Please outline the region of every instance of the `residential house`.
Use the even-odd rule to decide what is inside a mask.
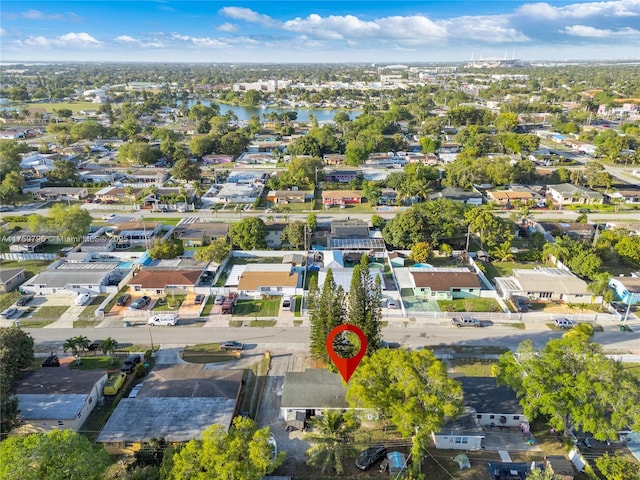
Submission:
[[[289,264],[248,264],[239,274],[238,278],[237,289],[242,296],[251,297],[259,297],[263,295],[296,295],[303,286],[302,284],[303,276],[300,275],[302,267],[293,267]]]
[[[271,222],[265,222],[266,235],[265,240],[269,248],[278,249],[282,246],[282,233],[284,229],[287,225],[287,223]]]
[[[349,409],[349,405],[346,400],[346,388],[340,375],[330,372],[326,369],[307,369],[303,372],[285,372],[280,405],[279,419],[287,421],[298,414],[307,420],[320,415],[323,410],[336,410],[340,411]]]
[[[352,268],[331,268],[332,274],[336,287],[342,287],[343,291],[348,294],[350,290],[354,269]],[[375,285],[376,280],[380,282],[381,290],[385,290],[384,278],[381,269],[377,268],[370,268],[370,274],[371,280]],[[318,273],[318,284],[320,287],[324,284],[328,270],[328,268],[321,268]]]
[[[176,226],[173,233],[178,238],[182,240],[185,245],[190,247],[199,246],[205,246],[220,239],[226,239],[229,231],[229,224],[220,222],[205,222],[200,221],[196,222],[180,224]]]
[[[389,260],[392,266],[395,267],[404,267],[407,260],[408,255],[402,252],[397,251],[393,251],[389,253]]]
[[[555,242],[556,238],[566,236],[574,240],[586,241],[588,242],[592,241],[596,231],[596,225],[588,223],[574,222],[561,222],[557,223],[553,222],[537,222],[533,225],[536,231],[542,233],[546,241],[551,242]]]
[[[358,176],[360,172],[356,170],[337,169],[335,170],[329,170],[325,172],[325,177],[327,182],[334,183],[348,183],[357,180]]]
[[[268,173],[263,171],[247,170],[235,170],[230,172],[227,178],[228,183],[244,184],[249,185],[264,185],[269,177]]]
[[[326,165],[343,165],[346,159],[346,155],[344,154],[325,154],[324,156],[323,154],[323,159]]]
[[[325,269],[333,269],[344,268],[343,252],[338,250],[325,250],[318,255],[321,255],[323,267]]]
[[[616,191],[610,192],[605,193],[605,198],[611,203],[621,203],[629,205],[636,205],[640,204],[640,186],[633,185],[627,184],[621,185],[613,185]]]
[[[398,193],[396,189],[390,188],[381,188],[381,194],[378,200],[378,205],[396,205],[397,201]]]
[[[527,204],[532,201],[537,201],[536,196],[532,191],[523,191],[501,190],[490,190],[486,192],[488,200],[493,202],[500,206],[507,208],[512,208],[517,204]]]
[[[210,201],[213,203],[234,203],[253,204],[260,196],[262,192],[263,186],[257,184],[255,185],[239,183],[230,183],[232,182],[222,184],[216,194]]]
[[[13,241],[9,246],[9,251],[16,253],[36,253],[41,251],[44,246],[48,243],[48,238],[44,235],[20,235],[22,236],[10,237]]]
[[[134,275],[129,282],[129,288],[131,293],[160,296],[171,293],[178,294],[182,294],[193,293],[200,277],[203,272],[203,268],[183,269],[177,269],[143,268]]]
[[[640,305],[640,276],[633,275],[631,276],[624,276],[612,277],[609,284],[611,288],[615,291],[617,297],[623,302],[628,305]]]
[[[548,185],[548,192],[556,203],[557,202],[560,206],[571,204],[603,204],[604,196],[598,192],[588,189],[588,188],[568,183],[563,184],[553,185]]]
[[[72,263],[62,262],[55,269],[45,270],[37,274],[22,285],[21,290],[27,293],[47,295],[65,291],[78,294],[85,293],[94,294],[105,293],[109,290],[108,286],[115,287],[122,278],[123,272],[119,270],[117,262],[100,262]]]
[[[26,377],[17,381],[15,387],[15,393],[18,401],[20,426],[13,430],[16,434],[21,434],[47,432],[54,430],[70,430],[78,432],[93,410],[103,398],[103,387],[107,380],[107,373],[103,371],[72,369],[64,361],[62,367],[54,368],[36,369]]]
[[[133,453],[146,445],[154,438],[163,438],[172,445],[185,443],[193,439],[201,439],[203,432],[213,424],[222,425],[225,430],[229,428],[235,415],[239,413],[237,409],[238,398],[243,380],[243,372],[239,370],[222,370],[206,369],[202,364],[186,364],[182,365],[156,365],[145,379],[141,388],[134,397],[122,398],[97,437],[96,442],[102,445],[112,454]]]
[[[14,290],[25,281],[25,272],[24,268],[18,268],[6,269],[2,268],[0,271],[0,293],[6,293],[10,292]]]
[[[126,185],[130,185],[134,187],[140,187],[144,188],[153,185],[160,187],[164,182],[168,180],[170,176],[170,172],[168,169],[160,168],[155,168],[145,167],[147,168],[125,169],[127,170],[119,169],[114,171],[124,174],[124,177],[121,182]]]
[[[138,200],[142,195],[143,189],[139,187],[105,187],[94,194],[95,198],[104,201],[118,202],[119,201],[129,201],[129,202]]]
[[[88,192],[87,188],[81,187],[45,187],[33,193],[35,199],[43,201],[78,201],[88,197]]]
[[[336,205],[340,206],[352,204],[358,204],[362,203],[363,195],[359,192],[348,190],[326,190],[322,192],[322,199],[323,205],[327,208]]]
[[[630,235],[640,236],[640,222],[621,222],[615,221],[617,222],[606,222],[606,229],[620,229],[626,232]]]
[[[119,245],[125,248],[126,244],[141,244],[148,245],[148,242],[162,234],[163,226],[161,222],[137,221],[130,221],[116,224],[114,230],[110,230],[105,233],[110,236],[116,239]]]
[[[346,220],[342,221],[331,221],[331,237],[336,239],[339,238],[347,239],[362,238],[369,238],[369,227],[367,222],[360,220]]]
[[[94,169],[88,169],[79,171],[80,178],[81,182],[113,182],[122,180],[125,176],[124,172],[113,171],[112,169],[96,168]]]
[[[428,200],[435,200],[443,198],[464,203],[470,205],[478,206],[482,205],[484,198],[479,192],[471,191],[466,191],[457,187],[447,187],[441,191],[428,195]]]
[[[433,432],[432,435],[436,448],[443,449],[477,450],[485,448],[492,449],[493,445],[485,445],[485,438],[494,433],[490,433],[493,429],[514,428],[528,431],[530,426],[514,391],[508,387],[497,385],[496,379],[491,377],[460,377],[456,379],[463,385],[463,400],[465,408],[463,415],[447,422],[440,432]],[[501,448],[496,445],[495,449]]]
[[[104,236],[100,236],[96,237],[87,237],[80,245],[80,252],[111,252],[116,250],[117,244],[116,240],[112,238]]]
[[[236,164],[240,166],[241,165],[268,165],[275,166],[278,162],[278,157],[271,152],[243,152],[236,160]]]
[[[267,200],[271,202],[275,205],[287,204],[294,203],[305,203],[310,193],[302,190],[278,190],[276,191],[272,191],[267,194]]]
[[[202,157],[202,161],[204,165],[214,165],[219,164],[232,163],[234,158],[232,155],[214,154],[209,154]]]
[[[413,292],[416,297],[434,300],[448,300],[460,298],[480,297],[481,283],[476,273],[470,271],[466,268],[429,268],[413,267],[409,269]]]
[[[528,297],[535,300],[556,301],[562,301],[568,303],[598,303],[603,299],[600,295],[595,296],[588,289],[588,284],[567,270],[559,268],[538,268],[534,269],[514,269],[510,277],[496,277],[494,281],[496,288],[506,301],[514,297]]]

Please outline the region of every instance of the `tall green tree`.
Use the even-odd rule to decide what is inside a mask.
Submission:
[[[34,340],[30,335],[17,327],[13,326],[0,328],[0,413],[0,440],[16,425],[18,411],[16,398],[11,394],[11,385],[15,377],[19,371],[30,366],[34,358]]]
[[[462,386],[456,381],[448,377],[445,365],[429,350],[409,351],[403,349],[385,350],[376,351],[373,355],[365,357],[351,378],[347,394],[347,400],[352,408],[368,408],[376,410],[382,418],[387,419],[397,428],[401,436],[412,437],[412,454],[414,458],[422,458],[424,448],[429,445],[432,432],[438,432],[447,420],[456,417],[462,413]],[[415,469],[420,462],[414,462]]]
[[[574,333],[549,341],[541,351],[536,352],[531,341],[527,339],[518,346],[517,355],[510,351],[501,356],[499,363],[499,382],[508,385],[516,391],[526,416],[532,421],[541,416],[548,418],[549,425],[568,436],[574,428],[591,434],[599,440],[616,437],[621,428],[640,429],[640,388],[635,378],[619,363],[603,355],[601,346],[593,342],[586,331],[583,335]]]
[[[361,425],[352,411],[341,412],[336,410],[325,410],[320,416],[316,416],[312,422],[312,430],[303,437],[313,444],[306,453],[309,457],[307,462],[311,465],[320,466],[322,474],[333,473],[341,476],[344,472],[344,461],[355,454],[356,450],[353,444],[354,434]]]
[[[376,276],[374,280],[371,276],[367,256],[363,254],[360,264],[354,267],[348,298],[348,309],[347,322],[356,326],[362,330],[367,339],[367,354],[371,354],[380,348],[381,338],[381,305],[382,297],[381,292],[380,277]]]
[[[76,167],[72,162],[63,160],[55,160],[53,167],[50,171],[46,172],[45,175],[48,181],[57,185],[73,186],[78,181],[79,177]]]
[[[341,286],[339,288],[335,283],[332,270],[328,269],[322,289],[318,290],[317,288],[310,292],[310,349],[313,357],[321,360],[327,364],[330,362],[326,347],[326,340],[330,331],[337,326],[345,322],[346,316],[346,312],[344,304],[345,298],[344,292]]]
[[[235,417],[228,433],[222,425],[212,425],[203,432],[202,439],[189,441],[183,448],[173,455],[173,466],[169,479],[176,480],[195,480],[214,479],[237,480],[259,480],[277,468],[285,458],[286,453],[282,451],[278,453],[277,457],[273,459],[273,448],[270,442],[270,427],[259,429],[257,425],[251,418]]]
[[[510,242],[513,238],[514,234],[509,223],[495,216],[489,210],[482,208],[477,208],[465,212],[465,218],[469,223],[469,227],[472,233],[477,233],[481,243],[481,248],[487,247],[491,249],[505,242]]]
[[[631,461],[622,457],[610,455],[606,453],[595,460],[595,462],[597,467],[607,480],[640,480],[640,471],[636,462]]]
[[[593,293],[594,297],[598,296],[602,296],[601,305],[604,303],[605,295],[609,289],[609,283],[611,279],[611,275],[607,272],[602,272],[597,274],[596,274],[592,282],[587,285],[587,289]]]
[[[232,245],[237,247],[242,250],[248,250],[263,249],[267,247],[266,240],[267,231],[263,220],[257,217],[249,217],[237,222],[232,223],[230,227],[229,234]]]
[[[299,220],[294,220],[286,225],[282,232],[281,237],[282,242],[293,248],[299,249],[304,247],[307,239],[307,227],[305,223]]]
[[[195,259],[201,261],[213,261],[219,264],[223,262],[225,258],[229,255],[231,248],[226,239],[227,238],[218,238],[205,247],[197,250],[194,255]]]
[[[103,447],[94,445],[85,437],[70,430],[55,430],[46,434],[38,433],[22,436],[11,436],[0,443],[0,478],[7,480],[100,480],[104,471],[111,462],[109,455]]]
[[[189,159],[184,158],[175,162],[175,163],[171,171],[172,175],[173,176],[178,179],[190,181],[200,180],[202,175],[202,171],[198,163],[194,162]]]
[[[51,228],[59,232],[59,234],[67,239],[80,239],[89,232],[92,220],[92,218],[88,211],[82,208],[78,204],[70,206],[60,204],[55,204],[49,211],[47,218],[47,225]]]

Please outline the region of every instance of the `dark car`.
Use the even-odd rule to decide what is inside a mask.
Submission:
[[[194,303],[197,304],[202,304],[205,298],[205,295],[203,294],[200,294],[196,295]]]
[[[136,309],[140,309],[144,307],[150,303],[151,299],[149,296],[143,296],[135,300],[130,304],[129,309],[136,310]]]
[[[221,343],[220,344],[220,349],[223,350],[242,350],[244,345],[240,342],[236,341],[226,341]]]
[[[140,355],[134,354],[136,355],[130,355],[124,362],[121,368],[121,371],[127,373],[131,373],[137,365],[141,362],[141,358]]]
[[[117,300],[116,305],[119,306],[125,306],[131,299],[131,295],[129,294],[122,294]]]
[[[53,354],[55,355],[51,355],[45,359],[41,365],[43,367],[59,367],[60,365],[59,359],[58,359],[57,355]]]
[[[626,313],[628,307],[626,304],[617,302],[612,302],[610,305],[616,312],[621,313]]]
[[[90,351],[95,351],[99,350],[102,340],[94,340],[88,345],[87,349]]]
[[[382,445],[377,444],[372,446],[368,448],[359,455],[355,463],[357,468],[364,471],[369,469],[371,467],[377,462],[383,459],[387,453],[387,449]]]
[[[25,296],[21,296],[16,303],[16,305],[20,306],[24,306],[28,304],[34,297],[33,295],[23,295]]]

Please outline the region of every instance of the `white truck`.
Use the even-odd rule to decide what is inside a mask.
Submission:
[[[155,315],[148,320],[148,325],[169,326],[175,326],[177,322],[177,315],[174,313],[168,313],[164,314],[159,314]]]

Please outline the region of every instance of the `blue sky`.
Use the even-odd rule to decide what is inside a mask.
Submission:
[[[377,0],[337,1],[307,0],[219,1],[53,0],[43,1],[3,0],[0,15],[1,61],[100,61],[313,63],[318,62],[402,62],[463,61],[472,58],[519,58],[525,60],[627,60],[640,58],[640,0],[527,2],[506,0],[498,1],[407,1]]]

